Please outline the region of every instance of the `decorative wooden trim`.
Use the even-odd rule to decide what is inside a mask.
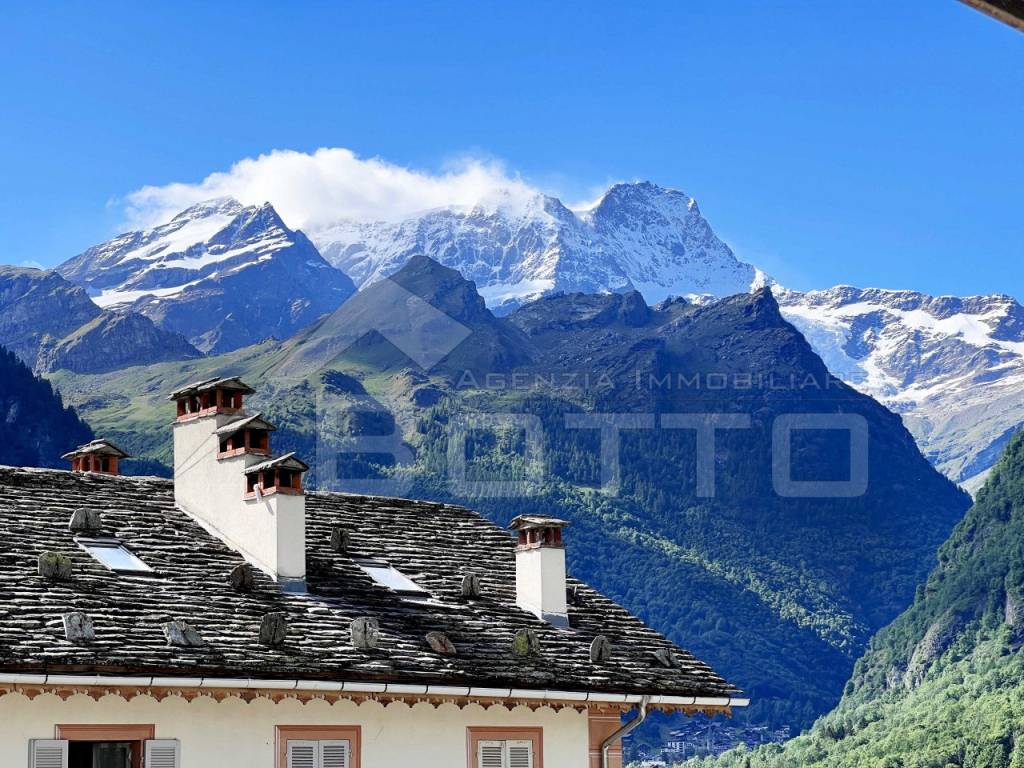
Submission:
[[[296,726],[278,725],[275,729],[275,742],[276,764],[277,768],[287,768],[287,741],[292,740],[348,740],[351,745],[351,768],[360,768],[361,758],[361,727],[356,725],[352,726],[314,726],[300,725]]]
[[[543,750],[543,727],[521,727],[467,726],[467,768],[476,768],[475,758],[479,741],[496,740],[528,740],[533,743],[534,761],[534,768],[543,768],[544,757]]]
[[[188,701],[204,698],[220,701],[233,698],[248,702],[265,699],[277,703],[287,700],[295,700],[304,704],[313,701],[323,701],[332,704],[338,701],[349,701],[359,704],[373,700],[385,705],[392,702],[400,702],[412,706],[418,703],[428,703],[435,707],[449,704],[462,709],[475,704],[486,709],[499,706],[511,711],[518,707],[525,707],[533,711],[544,708],[555,710],[569,708],[580,712],[623,713],[633,710],[631,704],[600,704],[569,700],[522,698],[495,698],[432,694],[367,693],[324,691],[303,689],[277,690],[273,689],[127,686],[0,683],[0,695],[19,694],[31,700],[43,694],[51,694],[65,700],[77,695],[87,696],[97,701],[108,695],[119,696],[127,702],[141,696],[160,702],[173,696]],[[689,715],[703,714],[709,717],[721,714],[730,717],[733,710],[726,706],[658,704],[650,706],[650,710]]]
[[[55,729],[55,738],[75,742],[132,742],[134,747],[132,751],[132,768],[141,768],[144,741],[155,738],[155,726],[151,724],[56,724]]]

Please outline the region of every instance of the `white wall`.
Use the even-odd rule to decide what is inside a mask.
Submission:
[[[566,594],[566,577],[565,550],[560,547],[542,547],[516,550],[516,571],[517,605],[545,620],[552,616],[566,617],[567,613]]]
[[[215,432],[217,428],[238,418],[237,414],[217,414],[174,423],[175,502],[192,516],[206,523],[207,527],[259,569],[274,577],[302,579],[305,575],[305,496],[279,494],[268,495],[260,501],[244,499],[245,487],[244,469],[267,460],[266,456],[243,454],[218,460],[219,439]]]
[[[544,706],[534,711],[521,706],[510,711],[504,707],[470,704],[462,708],[447,703],[436,708],[428,703],[391,703],[313,700],[305,705],[291,698],[278,703],[262,698],[247,702],[232,697],[219,702],[206,696],[187,701],[174,695],[159,702],[145,694],[128,702],[116,695],[106,695],[98,701],[80,694],[63,701],[54,694],[43,694],[31,700],[18,692],[0,696],[0,767],[15,768],[27,765],[27,743],[30,738],[54,738],[55,724],[154,724],[157,738],[180,738],[182,768],[275,768],[275,726],[280,725],[361,725],[362,768],[464,768],[467,763],[467,726],[543,727],[544,768],[588,768],[588,714],[569,708],[556,710]]]

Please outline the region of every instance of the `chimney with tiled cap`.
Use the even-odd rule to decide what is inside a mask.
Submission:
[[[96,439],[75,449],[63,455],[62,458],[71,462],[71,470],[77,472],[89,472],[116,475],[120,475],[119,460],[130,457],[127,453],[110,441],[105,439]]]
[[[518,540],[516,551],[516,584],[517,606],[556,626],[569,626],[566,593],[566,568],[562,529],[570,523],[556,518],[536,515],[520,515],[512,521],[508,528],[517,532]]]
[[[176,504],[261,570],[277,580],[284,590],[303,591],[305,576],[305,499],[301,476],[309,467],[292,454],[272,458],[269,435],[277,428],[258,414],[246,414],[243,399],[254,391],[237,377],[203,380],[174,391],[169,398],[176,403],[177,415],[174,424],[174,475]]]

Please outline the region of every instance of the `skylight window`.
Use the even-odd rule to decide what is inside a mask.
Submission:
[[[412,598],[427,598],[429,593],[398,570],[386,563],[381,561],[363,560],[355,563],[378,584],[398,594]]]
[[[79,541],[80,546],[94,558],[110,570],[120,573],[152,573],[152,568],[127,549],[117,540],[90,539]]]

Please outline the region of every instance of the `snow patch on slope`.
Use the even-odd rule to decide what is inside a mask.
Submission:
[[[911,291],[892,291],[838,286],[828,290],[802,293],[778,287],[774,290],[784,316],[798,328],[834,374],[901,414],[927,457],[949,476],[969,488],[978,487],[1009,435],[1024,424],[1024,308],[1009,296],[935,297]]]

